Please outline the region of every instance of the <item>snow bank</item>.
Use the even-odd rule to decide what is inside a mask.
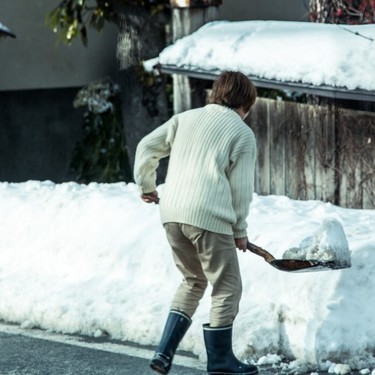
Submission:
[[[138,197],[137,187],[133,184],[99,184],[81,185],[74,183],[54,184],[50,182],[29,181],[25,183],[0,183],[0,319],[22,325],[25,329],[35,327],[66,333],[80,333],[97,336],[106,333],[117,339],[134,341],[138,343],[155,345],[159,338],[170,303],[181,277],[174,266],[159,218],[158,206],[145,204]],[[244,290],[239,315],[234,324],[234,350],[239,357],[276,365],[291,370],[324,369],[341,374],[346,368],[368,370],[375,368],[375,298],[375,214],[374,210],[349,210],[318,201],[296,201],[280,196],[262,197],[255,194],[248,220],[250,240],[280,258],[285,249],[297,246],[304,237],[316,232],[326,217],[337,219],[342,225],[346,234],[352,258],[352,267],[346,270],[296,274],[277,271],[260,258],[248,252],[238,254],[242,270]],[[201,325],[208,321],[210,299],[208,290],[197,311],[191,328],[180,347],[198,354],[205,359]],[[279,362],[286,359],[295,360],[288,364]]]

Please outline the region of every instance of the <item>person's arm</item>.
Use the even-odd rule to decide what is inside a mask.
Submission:
[[[236,246],[241,250],[246,251],[247,239],[247,224],[246,220],[249,213],[249,210],[254,190],[254,177],[256,153],[255,146],[254,147],[250,147],[248,151],[244,153],[240,153],[236,159],[231,169],[229,176],[229,181],[232,193],[232,202],[234,210],[236,214],[237,221],[233,226],[234,237],[236,242]]]
[[[174,134],[174,123],[175,125],[174,117],[143,138],[138,145],[136,151],[134,167],[134,179],[139,188],[142,195],[146,195],[155,196],[156,188],[156,171],[159,165],[160,159],[169,155]],[[145,197],[145,201],[151,197]]]

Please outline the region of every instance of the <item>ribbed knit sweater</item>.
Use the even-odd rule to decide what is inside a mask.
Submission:
[[[254,173],[256,154],[256,144],[254,133],[234,110],[215,104],[209,104],[204,107],[187,111],[176,115],[142,139],[137,148],[135,160],[134,173],[135,180],[142,194],[156,190],[156,171],[161,158],[170,156],[164,190],[160,202],[161,223],[175,222],[193,225],[212,232],[227,234],[234,234],[235,238],[246,237],[247,218],[254,188]]]

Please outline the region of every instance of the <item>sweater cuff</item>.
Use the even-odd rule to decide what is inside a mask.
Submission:
[[[139,186],[139,190],[140,194],[145,194],[153,192],[156,190],[156,186],[154,185],[150,185],[146,186],[146,185],[144,186]]]
[[[248,237],[247,236],[247,232],[246,230],[242,230],[240,231],[234,231],[234,237],[235,239],[240,238]]]

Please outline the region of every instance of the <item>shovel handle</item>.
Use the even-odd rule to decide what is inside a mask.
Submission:
[[[264,249],[248,241],[247,244],[247,249],[253,253],[264,258],[265,261],[269,263],[276,259],[274,257],[274,256]]]

